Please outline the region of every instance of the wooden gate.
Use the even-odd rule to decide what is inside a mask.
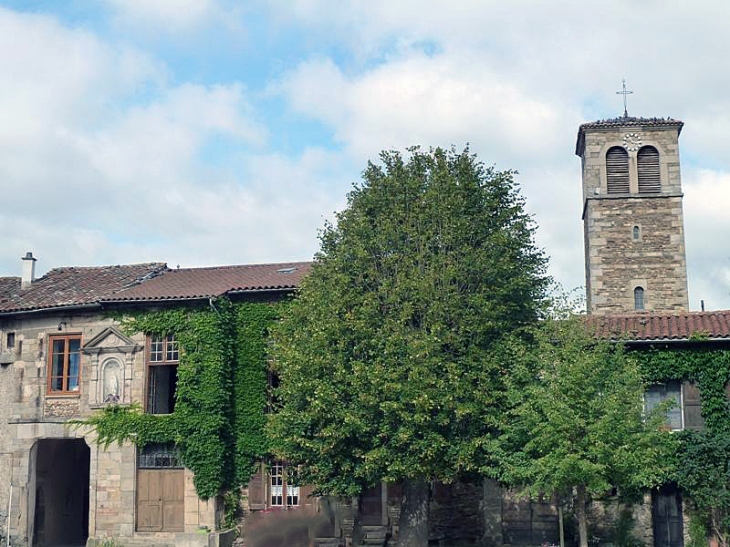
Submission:
[[[665,488],[667,489],[656,490],[652,492],[652,512],[654,543],[654,547],[683,547],[683,525],[681,499],[678,491],[674,488]]]
[[[137,485],[137,530],[154,532],[165,531],[175,532],[184,530],[184,471],[180,469],[139,469]]]

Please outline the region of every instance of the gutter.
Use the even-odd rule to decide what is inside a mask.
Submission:
[[[628,340],[622,340],[628,345],[640,345],[673,344],[682,344],[693,343],[697,344],[716,343],[730,343],[730,337],[725,337],[721,338],[717,338],[697,339],[695,340],[687,338],[677,339],[668,339]],[[614,339],[613,342],[618,342],[618,339]]]
[[[20,310],[4,312],[0,312],[0,317],[4,317],[20,315],[43,313],[70,310],[68,311],[87,310],[97,309],[101,308],[101,303],[94,303],[92,304],[75,305],[61,306],[57,306],[45,308],[39,308],[27,310]]]

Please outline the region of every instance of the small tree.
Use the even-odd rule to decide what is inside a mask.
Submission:
[[[337,226],[327,226],[321,236],[321,250],[292,307],[274,334],[274,366],[281,382],[276,394],[280,404],[269,425],[276,451],[299,468],[299,480],[315,485],[320,492],[353,497],[380,480],[404,482],[399,545],[426,546],[429,480],[452,481],[466,471],[495,475],[497,440],[505,406],[504,380],[507,363],[497,357],[503,335],[535,322],[545,289],[545,258],[533,243],[533,225],[516,190],[512,172],[499,172],[480,163],[468,151],[411,149],[407,162],[397,151],[381,154],[383,165],[368,164],[362,183],[349,194],[347,208],[337,216]]]
[[[676,478],[676,482],[686,496],[690,498],[693,508],[721,547],[727,547],[730,543],[730,432],[725,428],[700,431],[685,431],[680,434]]]
[[[622,345],[595,338],[584,318],[573,317],[568,319],[546,321],[536,333],[536,346],[511,378],[511,391],[515,407],[513,411],[513,426],[502,439],[509,455],[505,459],[504,478],[509,482],[527,485],[528,491],[556,493],[560,497],[574,497],[581,547],[587,547],[586,504],[591,498],[605,494],[610,488],[636,489],[656,486],[664,481],[671,471],[676,440],[661,428],[663,418],[658,411],[648,417],[643,414],[643,383],[637,363],[624,350]]]

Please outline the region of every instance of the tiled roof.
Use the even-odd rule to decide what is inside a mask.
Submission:
[[[585,140],[585,131],[591,129],[612,129],[620,127],[636,127],[659,126],[673,126],[678,128],[678,134],[681,132],[684,122],[670,118],[652,118],[630,117],[619,117],[615,118],[586,123],[579,126],[576,144],[575,154],[580,156],[583,151]]]
[[[21,279],[17,277],[8,277],[0,278],[0,313],[11,313],[53,308],[95,304],[121,290],[134,285],[157,274],[166,268],[165,263],[145,263],[141,264],[97,267],[67,267],[53,269],[43,276],[33,281],[30,287],[21,288]]]
[[[713,340],[730,339],[730,310],[707,312],[688,312],[676,314],[646,314],[640,313],[629,315],[590,316],[589,320],[596,326],[596,334],[601,337],[616,339],[624,337],[633,341],[680,341],[692,339],[704,339]]]
[[[579,132],[586,129],[619,127],[626,126],[679,126],[681,128],[684,124],[682,121],[671,118],[661,118],[623,117],[617,117],[612,119],[600,120],[579,125]]]
[[[166,270],[160,275],[142,284],[116,293],[103,300],[109,302],[154,301],[194,299],[216,297],[227,293],[290,290],[298,287],[302,279],[311,269],[311,262],[291,262],[289,263],[229,266],[202,268],[189,268]]]

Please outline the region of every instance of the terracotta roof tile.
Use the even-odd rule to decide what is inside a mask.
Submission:
[[[151,301],[207,298],[219,296],[226,293],[286,290],[291,290],[298,287],[302,279],[311,269],[311,262],[291,262],[287,263],[229,266],[202,268],[190,268],[166,270],[160,275],[140,285],[118,292],[104,300],[108,302]]]
[[[30,287],[21,288],[21,280],[17,277],[0,278],[0,313],[9,313],[54,308],[95,304],[120,290],[137,284],[158,274],[166,268],[165,263],[145,263],[143,264],[107,266],[99,267],[67,267],[53,269],[43,276],[33,281]]]
[[[730,310],[720,310],[708,312],[687,312],[675,314],[664,314],[642,313],[621,315],[591,316],[587,319],[594,325],[599,336],[609,338],[617,338],[626,337],[630,340],[639,341],[655,340],[660,341],[675,341],[686,340],[696,337],[700,339],[730,339]]]

